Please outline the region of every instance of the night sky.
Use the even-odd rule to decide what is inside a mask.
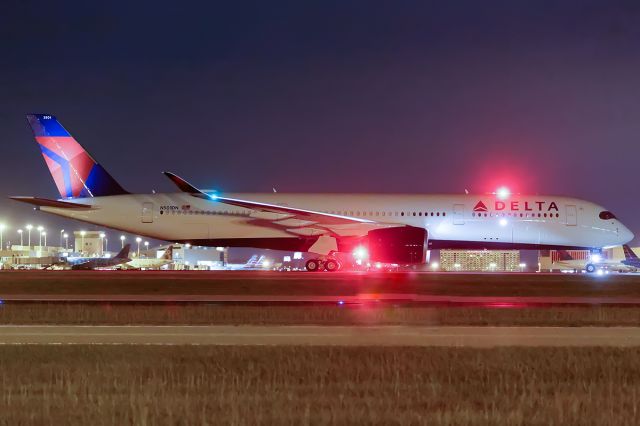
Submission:
[[[199,186],[227,191],[334,192],[388,192],[437,193],[490,192],[503,183],[517,192],[576,196],[602,203],[639,235],[638,167],[640,156],[640,2],[592,1],[326,1],[191,2],[49,2],[9,1],[0,8],[0,127],[2,134],[0,161],[0,219],[13,227],[34,224],[92,229],[31,210],[28,206],[5,199],[9,195],[59,196],[23,116],[30,112],[52,113],[125,188],[133,192],[174,191],[161,171],[172,170]]]

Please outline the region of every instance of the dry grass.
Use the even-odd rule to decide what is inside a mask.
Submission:
[[[0,305],[0,324],[86,324],[119,325],[140,324],[163,325],[205,325],[230,324],[275,325],[461,325],[548,326],[638,326],[640,322],[640,307],[548,307],[540,308],[418,307],[385,305],[379,306],[338,306],[334,305],[308,306],[207,305],[203,304],[170,305],[124,304],[103,304],[25,303],[11,304]]]
[[[363,293],[380,293],[483,296],[580,296],[603,297],[640,297],[640,275],[613,275],[602,277],[560,274],[483,274],[419,273],[321,274],[246,271],[242,272],[139,271],[0,271],[0,295],[21,294],[80,294],[93,295],[108,294],[163,295],[181,294],[190,295],[285,295],[289,296],[328,295],[355,295]]]
[[[0,424],[81,424],[85,425],[162,424],[460,424],[630,424],[636,422],[640,395],[640,349],[586,348],[511,348],[484,350],[443,348],[175,347],[108,346],[9,346],[0,348]]]

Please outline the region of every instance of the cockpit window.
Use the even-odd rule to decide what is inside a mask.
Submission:
[[[599,214],[599,218],[605,220],[607,220],[616,219],[615,215],[612,212],[608,211],[603,211]]]

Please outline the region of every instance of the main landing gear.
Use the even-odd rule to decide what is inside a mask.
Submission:
[[[307,261],[305,265],[307,271],[311,272],[322,271],[322,270],[330,272],[334,272],[340,269],[341,267],[340,263],[337,260],[329,258],[330,259],[312,259]]]

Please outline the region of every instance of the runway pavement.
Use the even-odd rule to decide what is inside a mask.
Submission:
[[[397,293],[363,293],[354,295],[236,295],[232,294],[212,295],[175,294],[171,295],[145,294],[14,294],[0,295],[0,302],[73,302],[96,303],[214,303],[259,304],[287,304],[294,305],[317,304],[407,304],[445,306],[514,307],[559,306],[640,306],[640,298],[634,297],[581,297],[559,296],[478,296],[432,295]]]
[[[116,344],[189,345],[300,345],[323,346],[329,345],[346,346],[432,346],[485,348],[507,346],[535,347],[540,346],[573,347],[596,346],[610,346],[619,347],[640,346],[640,327],[422,327],[400,326],[367,327],[357,326],[0,326],[0,344]]]

